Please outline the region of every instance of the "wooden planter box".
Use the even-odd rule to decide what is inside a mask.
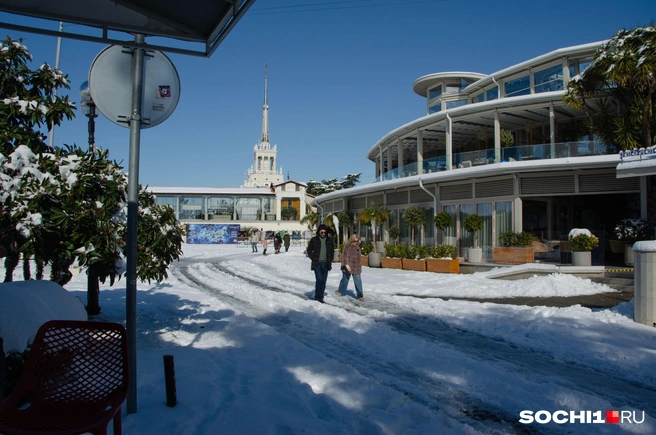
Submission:
[[[402,269],[402,260],[399,258],[383,257],[382,260],[382,267],[385,268],[398,269]]]
[[[534,263],[534,251],[533,247],[495,247],[493,250],[493,259],[494,263],[503,264],[519,264]]]
[[[625,250],[625,246],[626,244],[624,241],[620,240],[609,240],[610,249],[612,253],[623,254],[624,254]]]
[[[403,270],[426,271],[426,260],[413,260],[403,259],[402,262]]]
[[[453,273],[458,274],[460,270],[459,265],[459,259],[435,259],[431,258],[426,260],[426,270],[430,272],[443,273]]]
[[[368,267],[369,265],[369,260],[368,256],[361,255],[361,265],[364,266]]]

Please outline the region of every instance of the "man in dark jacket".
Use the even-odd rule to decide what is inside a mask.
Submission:
[[[307,254],[311,260],[311,270],[314,270],[316,279],[315,286],[315,292],[314,299],[320,303],[324,303],[324,294],[328,273],[332,268],[332,263],[334,256],[334,244],[332,238],[327,237],[328,228],[322,223],[318,228],[316,235],[310,239],[307,250]]]

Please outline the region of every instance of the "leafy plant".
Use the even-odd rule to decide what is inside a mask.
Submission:
[[[484,228],[484,222],[482,218],[476,214],[472,214],[467,217],[464,221],[463,225],[466,230],[473,233],[474,237],[474,248],[478,248],[478,232]]]
[[[438,259],[445,258],[456,258],[457,254],[456,247],[449,245],[438,245],[436,246],[432,246],[428,247],[428,251],[429,257]]]
[[[398,243],[398,239],[401,233],[400,228],[397,226],[391,226],[388,231],[390,239],[392,242],[393,240],[396,245]]]
[[[386,207],[377,205],[373,202],[366,207],[357,215],[356,220],[363,223],[368,225],[372,225],[373,239],[374,245],[374,252],[376,252],[375,247],[375,243],[377,240],[376,233],[377,235],[376,227],[390,219],[390,212]],[[376,225],[373,225],[374,221]]]
[[[399,253],[402,245],[386,245],[385,250],[385,257],[394,258],[400,258],[400,254]]]
[[[571,250],[574,252],[586,252],[591,251],[597,247],[600,240],[595,236],[590,234],[581,233],[575,236],[568,236],[571,243]]]
[[[371,253],[373,249],[372,244],[368,243],[365,243],[361,242],[360,245],[361,250],[361,254],[364,256],[366,256],[370,253]]]
[[[522,231],[518,233],[512,231],[508,231],[500,234],[499,238],[499,242],[500,246],[507,247],[523,247],[530,246],[532,242],[536,239],[534,235],[530,233]]]
[[[649,239],[650,227],[646,220],[640,219],[623,219],[615,226],[614,233],[618,240],[622,240],[628,242],[632,242]]]
[[[414,245],[414,241],[415,227],[421,225],[425,222],[426,218],[426,213],[421,207],[417,206],[409,206],[402,214],[402,219],[410,226],[411,230],[411,244]]]
[[[502,129],[500,133],[500,140],[502,147],[510,147],[514,145],[514,138],[512,132],[506,129]]]
[[[305,215],[300,221],[301,224],[307,224],[310,231],[313,232],[319,221],[319,214],[315,212],[309,212],[311,213],[306,213]]]
[[[451,214],[446,211],[441,211],[443,212],[437,213],[434,217],[434,224],[436,228],[442,232],[442,239],[444,242],[444,230],[452,226],[453,224],[453,218]]]

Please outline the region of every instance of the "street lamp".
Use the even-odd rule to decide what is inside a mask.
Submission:
[[[94,139],[95,129],[96,107],[91,96],[88,85],[88,81],[84,81],[80,88],[80,92],[81,102],[80,107],[85,116],[88,118],[88,136],[89,150],[94,153],[95,150],[95,137]]]
[[[81,84],[80,91],[81,102],[80,107],[82,111],[88,119],[88,137],[89,149],[91,153],[95,153],[95,140],[94,136],[95,130],[96,107],[91,97],[87,80]],[[99,281],[97,273],[92,265],[88,268],[87,295],[87,303],[86,310],[89,315],[96,315],[100,314],[101,309],[99,305]]]

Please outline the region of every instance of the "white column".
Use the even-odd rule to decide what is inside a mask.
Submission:
[[[403,149],[403,143],[401,138],[397,138],[398,150],[398,156],[399,178],[403,177],[402,170],[404,160]]]
[[[550,147],[551,159],[556,158],[556,154],[555,141],[556,141],[555,130],[556,125],[555,120],[555,113],[554,109],[553,102],[550,102],[549,110],[550,132]]]
[[[497,110],[495,110],[494,115],[494,136],[495,158],[495,163],[501,162],[501,140],[500,136],[501,132],[500,119],[499,114]]]
[[[446,158],[446,170],[453,170],[453,160],[452,155],[453,157],[452,140],[452,122],[447,112],[447,117],[445,127],[445,136]]]
[[[421,130],[417,129],[416,131],[417,143],[417,154],[416,158],[417,164],[417,174],[422,174],[423,172],[423,135]]]

